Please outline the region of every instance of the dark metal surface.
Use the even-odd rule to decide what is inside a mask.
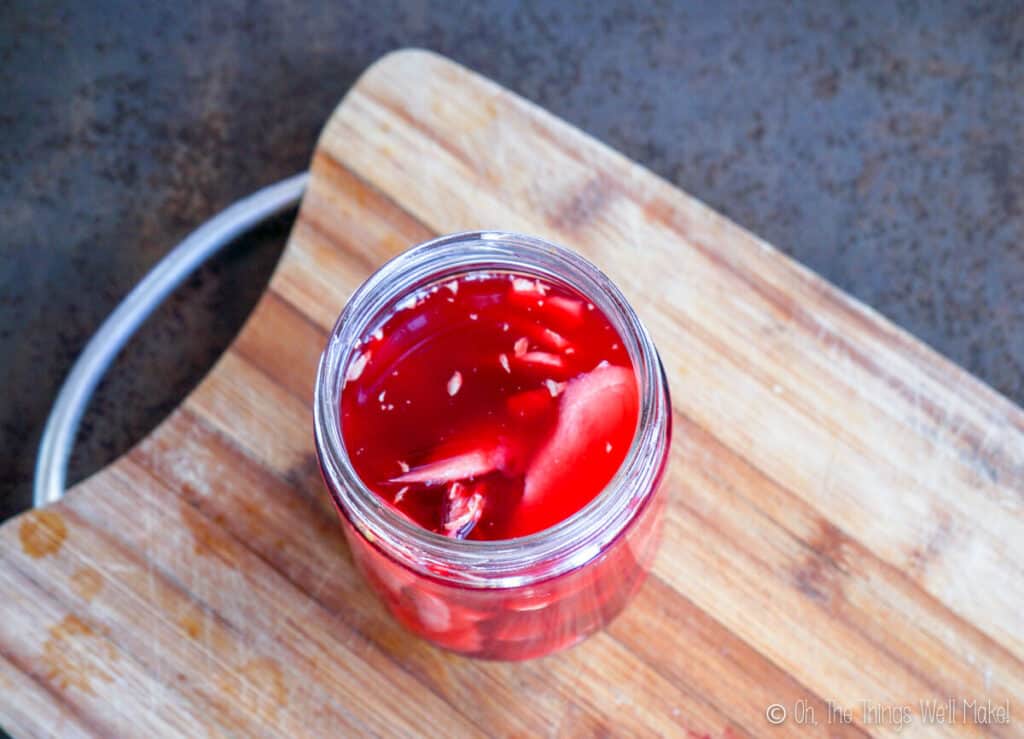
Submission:
[[[319,128],[360,71],[386,51],[413,44],[438,50],[528,97],[644,164],[763,237],[895,321],[1020,404],[1024,399],[1024,6],[1019,3],[724,3],[633,5],[620,1],[572,11],[565,3],[521,4],[490,1],[457,6],[446,3],[224,2],[202,4],[27,2],[0,6],[0,399],[0,519],[29,505],[31,469],[39,434],[60,381],[91,333],[146,270],[193,227],[239,197],[305,167]],[[205,372],[236,332],[265,284],[289,228],[285,218],[237,247],[198,276],[153,318],[119,361],[89,411],[70,474],[74,480],[106,464],[162,419]]]

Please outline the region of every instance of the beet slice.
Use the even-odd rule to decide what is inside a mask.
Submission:
[[[555,352],[563,352],[569,348],[575,349],[570,341],[560,333],[542,323],[532,320],[525,320],[517,318],[513,318],[505,323],[510,327],[509,335],[517,338],[518,342],[526,341],[520,344],[521,350],[516,352],[514,347],[514,354],[521,356],[531,345],[540,349]]]
[[[577,327],[583,322],[586,309],[581,301],[575,299],[555,296],[545,299],[542,308],[543,312],[554,322],[562,326],[569,328]]]
[[[472,654],[480,651],[484,645],[484,637],[476,627],[471,627],[461,630],[450,629],[437,634],[431,635],[439,644],[453,651],[466,654]]]
[[[523,494],[513,526],[516,535],[522,535],[551,526],[575,512],[579,506],[579,497],[568,492],[580,484],[598,491],[610,480],[621,464],[633,436],[638,412],[638,392],[633,370],[621,366],[605,365],[597,368],[568,382],[559,399],[558,419],[550,436],[537,452],[526,470]],[[531,522],[527,531],[522,522]]]
[[[569,328],[577,327],[583,322],[586,309],[582,301],[576,299],[554,295],[549,296],[547,287],[538,281],[521,278],[516,278],[513,282],[508,294],[510,303],[520,306],[529,307],[559,326]]]
[[[566,369],[566,362],[561,356],[547,352],[535,351],[524,353],[515,357],[515,361],[520,365],[540,370],[561,371]]]
[[[563,351],[571,346],[570,342],[561,335],[549,328],[543,327],[536,335],[536,340],[540,343],[558,351]]]
[[[453,455],[441,457],[414,468],[403,474],[388,481],[397,484],[417,483],[428,485],[444,484],[481,476],[506,467],[510,460],[509,447],[502,438],[495,440]]]

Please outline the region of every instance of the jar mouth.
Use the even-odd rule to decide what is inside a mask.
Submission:
[[[662,369],[651,338],[621,292],[598,268],[572,251],[537,238],[508,232],[478,231],[443,236],[411,248],[383,265],[353,294],[335,324],[319,363],[314,398],[315,439],[321,468],[335,503],[361,536],[389,556],[419,573],[447,582],[473,587],[513,587],[531,584],[573,570],[598,556],[626,527],[652,494],[667,450],[668,400]],[[497,540],[454,539],[429,531],[393,510],[363,482],[352,465],[341,431],[340,398],[348,365],[358,352],[360,340],[412,292],[438,281],[476,271],[513,272],[539,277],[573,287],[604,312],[619,334],[635,368],[640,398],[638,426],[624,461],[609,483],[583,508],[553,526],[527,536]]]

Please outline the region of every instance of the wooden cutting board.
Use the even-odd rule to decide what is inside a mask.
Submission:
[[[367,71],[329,120],[313,157],[311,184],[281,263],[247,326],[202,384],[164,424],[118,462],[77,486],[61,504],[20,516],[0,528],[0,722],[16,735],[307,735],[644,734],[732,736],[897,734],[929,734],[1024,735],[1024,414],[1022,410],[766,244],[630,161],[485,79],[428,52],[404,51],[387,56]],[[409,246],[438,234],[477,228],[519,229],[574,247],[619,283],[653,334],[669,373],[676,426],[665,537],[654,573],[634,603],[606,632],[563,654],[523,664],[486,663],[446,654],[407,634],[373,600],[354,569],[317,470],[312,441],[311,388],[326,334],[352,290],[378,265]],[[922,717],[921,701],[956,700],[956,726]],[[992,709],[987,718],[998,722],[1008,701],[1011,723],[980,726],[967,700]],[[789,714],[778,728],[766,719],[772,703]]]

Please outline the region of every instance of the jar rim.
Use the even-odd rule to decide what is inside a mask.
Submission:
[[[361,536],[393,559],[423,575],[462,586],[494,588],[528,585],[571,571],[600,555],[628,525],[654,492],[668,443],[669,409],[663,371],[653,341],[622,293],[597,267],[573,251],[532,236],[500,231],[471,231],[442,236],[413,247],[385,263],[355,291],[338,318],[319,363],[314,394],[314,421],[316,448],[324,478],[337,507]],[[634,365],[640,396],[638,426],[624,461],[609,483],[583,508],[553,526],[527,536],[496,540],[453,539],[427,530],[393,510],[357,474],[348,455],[341,430],[340,397],[348,366],[358,353],[361,340],[410,293],[453,276],[478,271],[513,272],[540,277],[571,286],[602,310],[617,330]]]

